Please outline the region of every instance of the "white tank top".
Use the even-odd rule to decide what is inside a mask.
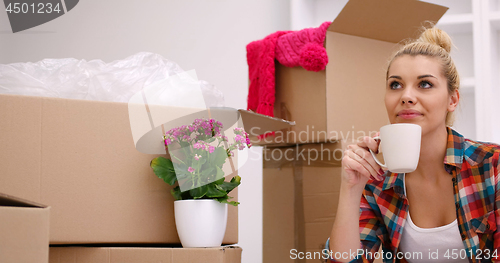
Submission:
[[[420,228],[414,224],[408,211],[406,222],[402,235],[400,243],[400,251],[404,253],[409,263],[422,262],[469,262],[466,253],[461,237],[457,223],[457,219],[451,223],[443,226],[432,228]],[[406,184],[404,187],[406,196]]]

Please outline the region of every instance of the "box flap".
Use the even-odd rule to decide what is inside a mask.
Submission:
[[[141,152],[151,154],[166,154],[166,150],[164,144],[160,142],[163,134],[170,129],[178,126],[191,124],[194,119],[199,118],[212,118],[223,123],[224,127],[228,128],[236,126],[239,127],[243,126],[246,131],[253,136],[288,128],[296,123],[280,119],[271,117],[242,109],[238,110],[226,107],[213,107],[203,110],[188,108],[161,106],[154,107],[150,106],[150,111],[155,110],[157,116],[166,116],[165,119],[155,121],[148,125],[137,122],[133,124],[131,120],[131,127],[133,131],[140,127],[142,130],[138,136],[134,136],[136,149]],[[130,119],[141,119],[137,117],[130,117]],[[131,114],[129,110],[129,116],[136,116]],[[162,123],[155,127],[156,123]]]
[[[239,111],[241,115],[243,122],[244,128],[247,133],[252,136],[260,135],[262,134],[280,130],[288,128],[291,126],[295,125],[295,122],[272,117],[260,114],[250,111],[240,109]]]
[[[390,42],[397,43],[409,37],[416,38],[416,33],[421,26],[423,21],[430,21],[436,23],[448,9],[447,7],[415,0],[350,0],[332,23],[328,29],[330,31],[373,39]]]
[[[15,197],[6,194],[0,193],[0,206],[4,206],[23,207],[37,207],[44,208],[48,206],[43,205],[30,201]]]

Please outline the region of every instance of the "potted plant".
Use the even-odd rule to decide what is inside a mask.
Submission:
[[[170,185],[178,184],[170,191],[175,199],[174,208],[176,227],[183,247],[206,247],[221,246],[225,232],[227,219],[227,204],[237,206],[238,202],[230,201],[229,193],[240,184],[241,178],[237,174],[229,181],[225,181],[224,172],[222,168],[227,159],[234,155],[233,151],[252,146],[247,133],[241,128],[234,128],[234,142],[230,144],[227,137],[221,133],[223,124],[213,119],[195,119],[191,125],[185,125],[174,128],[166,132],[163,138],[165,146],[167,147],[172,160],[161,157],[154,158],[150,164],[155,174]]]

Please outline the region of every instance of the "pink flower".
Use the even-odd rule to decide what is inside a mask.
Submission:
[[[191,167],[189,167],[188,170],[188,172],[192,173],[196,172],[194,171],[196,170]]]
[[[215,147],[213,146],[209,146],[209,150],[208,148],[209,153],[213,153],[215,151]]]
[[[194,159],[199,160],[202,156],[197,154],[195,154]]]

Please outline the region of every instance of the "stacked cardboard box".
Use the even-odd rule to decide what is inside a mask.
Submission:
[[[0,262],[5,263],[18,263],[22,262],[41,263],[47,263],[49,251],[49,214],[50,208],[36,203],[0,193]]]
[[[425,20],[437,22],[448,8],[414,0],[350,0],[327,30],[325,44],[329,60],[325,70],[320,72],[311,72],[299,67],[290,68],[276,63],[276,87],[275,116],[296,122],[295,126],[278,132],[259,141],[254,138],[255,144],[266,146],[264,158],[264,235],[263,253],[264,263],[289,262],[323,262],[321,251],[330,233],[335,216],[338,199],[338,189],[342,171],[340,167],[341,156],[334,156],[337,162],[317,162],[324,155],[308,155],[308,151],[314,149],[338,149],[337,153],[342,155],[344,146],[364,136],[373,136],[381,126],[388,124],[384,100],[387,64],[391,54],[396,50],[398,43],[405,39],[417,37],[419,29]],[[297,155],[287,159],[287,153]]]
[[[50,259],[49,263],[129,263],[150,262],[173,263],[190,263],[194,262],[213,263],[241,263],[242,248],[232,246],[227,247],[209,248],[190,248],[192,249],[176,248],[138,247],[134,248],[104,247],[50,247]]]
[[[168,185],[156,177],[149,166],[150,161],[159,155],[144,154],[136,150],[132,138],[128,114],[128,104],[118,103],[24,96],[0,95],[0,127],[2,136],[0,140],[0,172],[0,192],[16,196],[51,206],[50,244],[132,243],[179,243],[173,215],[173,199]],[[233,244],[238,241],[237,224],[237,208],[230,207],[226,234],[224,244]]]
[[[50,245],[97,244],[101,245],[132,244],[156,244],[167,245],[180,243],[174,221],[173,198],[168,185],[156,177],[149,165],[151,160],[159,155],[141,153],[135,148],[129,117],[129,104],[121,103],[10,95],[0,95],[0,160],[0,192],[49,205],[51,209]],[[133,249],[82,248],[75,251],[82,259],[89,255],[107,253],[113,255],[159,253],[182,259],[185,252],[165,248],[161,250]],[[238,242],[238,228],[237,207],[229,206],[227,226],[223,244],[234,244]],[[220,248],[215,250],[199,250],[196,257],[204,258],[212,253],[222,253],[217,262],[237,262],[238,248]],[[285,122],[247,112],[241,112],[245,129],[250,125],[275,124],[282,128]],[[53,250],[67,256],[66,248],[51,249],[51,262]],[[231,194],[237,201],[237,188]],[[77,262],[97,262],[81,260]],[[161,145],[161,136],[157,140]]]
[[[333,143],[323,143],[307,144],[285,147],[266,148],[264,152],[264,164],[263,191],[264,195],[263,248],[264,262],[284,262],[289,261],[293,262],[302,257],[306,257],[308,253],[316,257],[316,262],[325,257],[319,253],[324,247],[334,220],[337,206],[337,199],[340,183],[342,153],[346,145],[343,141]],[[281,159],[275,159],[281,155]]]

